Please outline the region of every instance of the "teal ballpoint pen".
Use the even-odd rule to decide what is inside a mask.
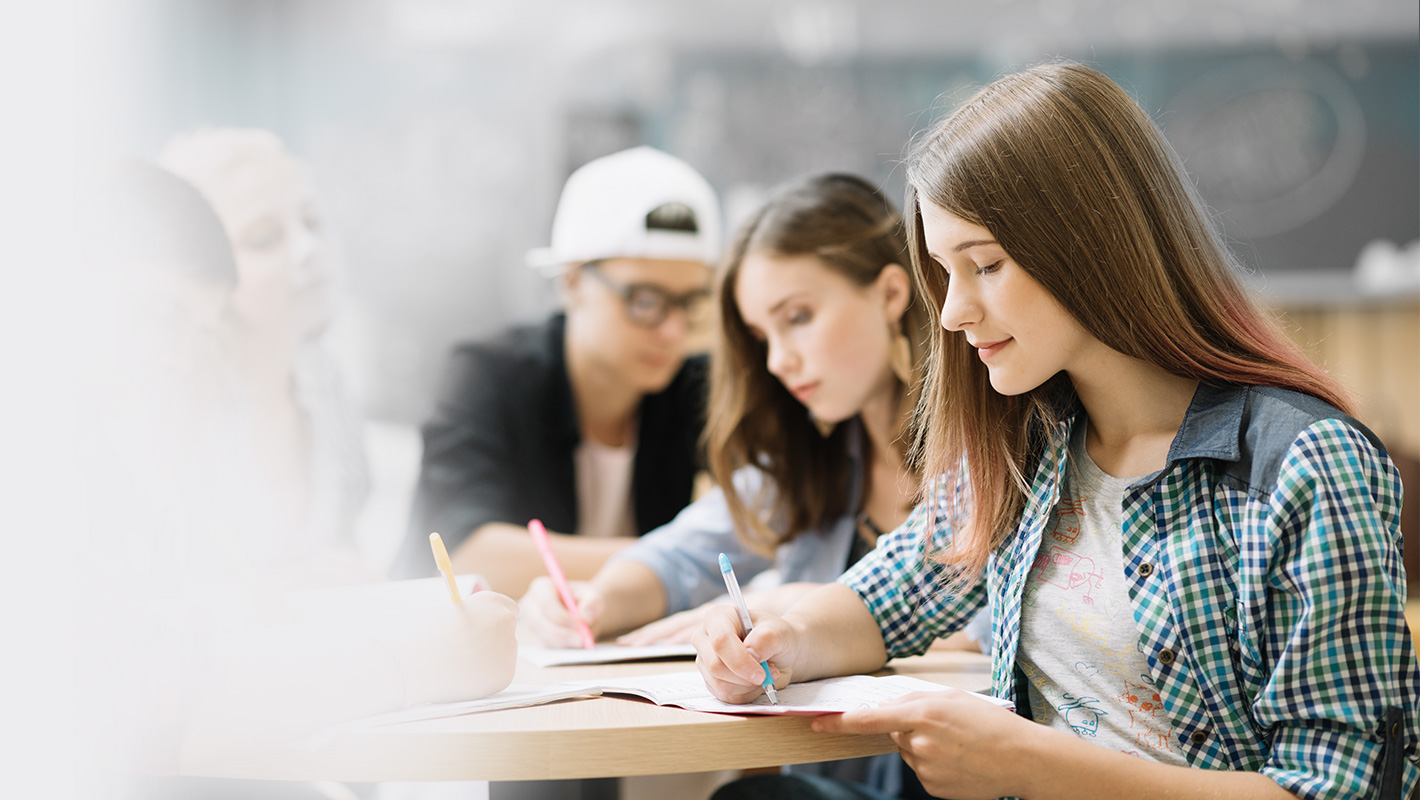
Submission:
[[[719,557],[720,568],[729,594],[737,610],[746,636],[752,631],[752,622],[738,583],[729,560],[725,554],[721,553]],[[768,665],[767,660],[761,662],[765,675],[765,679],[762,685],[771,703],[775,705],[779,704],[776,692]]]

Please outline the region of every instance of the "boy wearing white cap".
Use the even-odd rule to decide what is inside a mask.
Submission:
[[[554,534],[553,546],[569,579],[590,579],[609,556],[638,536],[668,521],[690,501],[703,422],[704,358],[685,358],[690,333],[708,317],[711,274],[721,246],[719,209],[714,191],[696,171],[678,159],[648,147],[637,147],[592,161],[574,172],[566,183],[555,215],[551,246],[528,254],[532,266],[561,268],[566,309],[539,325],[514,328],[489,342],[456,346],[431,419],[424,425],[424,455],[408,538],[393,571],[397,578],[431,573],[427,535],[436,530],[450,543],[455,571],[482,573],[494,589],[517,598],[544,568],[525,526],[529,519],[540,518]]]

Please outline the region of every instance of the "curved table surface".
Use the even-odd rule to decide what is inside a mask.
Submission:
[[[348,731],[314,749],[293,746],[216,744],[184,756],[184,774],[278,780],[386,781],[523,780],[587,778],[755,768],[873,755],[896,750],[887,735],[830,735],[811,732],[808,716],[742,716],[704,713],[657,705],[643,700],[606,696]],[[986,692],[990,682],[990,661],[984,655],[937,649],[920,656],[895,660],[881,674],[905,674],[957,688]],[[541,683],[694,670],[692,659],[589,666],[540,668],[520,660],[515,683]]]

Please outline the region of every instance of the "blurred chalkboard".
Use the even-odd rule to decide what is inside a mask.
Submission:
[[[1340,44],[1298,57],[1265,47],[1072,56],[1098,67],[1124,85],[1157,120],[1182,157],[1206,202],[1217,212],[1235,249],[1247,264],[1269,275],[1350,271],[1362,247],[1376,238],[1403,244],[1420,238],[1420,59],[1415,41]],[[993,77],[1023,67],[970,59],[942,61],[872,59],[810,66],[769,54],[708,53],[677,56],[671,105],[644,112],[647,139],[695,163],[731,199],[747,188],[760,190],[808,171],[844,168],[880,182],[893,198],[902,197],[901,157],[909,139]]]

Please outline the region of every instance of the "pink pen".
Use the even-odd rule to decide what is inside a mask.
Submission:
[[[589,627],[581,616],[574,596],[552,549],[548,533],[540,520],[533,519],[528,522],[528,529],[547,569],[561,600],[577,625],[585,648],[594,650],[595,644]]]

